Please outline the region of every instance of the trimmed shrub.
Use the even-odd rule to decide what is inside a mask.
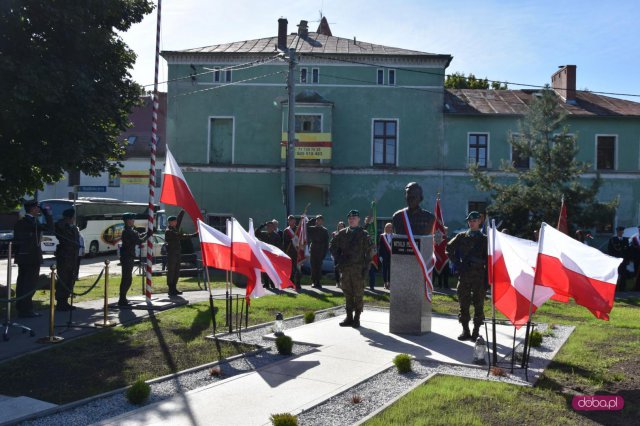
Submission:
[[[289,413],[280,413],[278,414],[272,414],[270,418],[272,425],[277,426],[298,426],[298,422],[297,417]]]
[[[293,342],[291,338],[291,337],[284,335],[277,337],[275,343],[276,341],[276,346],[279,353],[283,355],[290,355],[292,352]]]
[[[538,331],[536,330],[531,333],[530,338],[530,346],[533,347],[537,347],[541,346],[543,338],[543,335]]]
[[[315,317],[316,317],[314,312],[306,312],[304,315],[304,320],[305,324],[313,323],[315,321]]]
[[[411,361],[411,357],[407,354],[398,354],[393,360],[394,365],[397,367],[399,373],[404,374],[412,371]]]
[[[145,402],[148,398],[150,394],[150,385],[143,380],[139,379],[128,389],[126,395],[128,400],[133,404],[139,405]]]

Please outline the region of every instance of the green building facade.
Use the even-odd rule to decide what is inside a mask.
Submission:
[[[284,228],[286,187],[285,150],[288,112],[287,87],[288,64],[281,47],[296,49],[295,90],[296,139],[295,210],[299,215],[308,204],[308,214],[323,213],[330,229],[352,209],[359,209],[362,215],[371,213],[371,202],[375,200],[380,222],[404,205],[404,187],[408,182],[419,181],[425,192],[423,207],[432,211],[439,192],[447,225],[454,229],[464,226],[464,218],[469,210],[485,208],[489,196],[478,192],[467,171],[469,161],[483,162],[488,170],[498,170],[502,160],[511,160],[508,132],[517,132],[519,122],[536,91],[514,90],[444,90],[444,75],[452,57],[373,44],[333,36],[324,18],[316,32],[309,32],[305,21],[301,22],[296,33],[288,34],[280,21],[280,36],[179,51],[162,52],[169,68],[167,142],[208,221],[219,226],[231,215],[246,224],[250,217],[257,223],[276,217]],[[568,112],[570,131],[579,138],[579,159],[593,164],[593,173],[600,172],[605,181],[600,197],[605,201],[620,195],[620,206],[614,221],[629,226],[640,223],[640,182],[640,104],[575,90],[575,66],[566,66],[551,79],[562,107]]]

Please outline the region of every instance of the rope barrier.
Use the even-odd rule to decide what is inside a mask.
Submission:
[[[33,295],[38,289],[37,288],[21,296],[13,298],[7,299],[1,299],[0,297],[0,303],[11,303],[16,302],[20,300],[24,299]]]
[[[76,293],[72,290],[66,285],[65,285],[63,280],[61,280],[58,274],[56,274],[56,278],[59,284],[73,296],[76,297],[83,296],[87,294],[95,288],[99,282],[105,270],[103,267],[97,278],[95,282],[85,291],[81,293]]]

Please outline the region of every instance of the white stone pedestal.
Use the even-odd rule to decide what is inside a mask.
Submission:
[[[423,274],[406,235],[394,235],[392,242],[391,269],[390,274],[390,322],[389,329],[391,333],[417,335],[426,333],[431,331],[432,306],[425,295]],[[433,254],[433,235],[414,236],[416,242],[427,266]]]

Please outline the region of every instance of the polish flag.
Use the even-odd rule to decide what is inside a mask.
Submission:
[[[555,293],[552,289],[538,285],[534,286],[535,265],[538,251],[537,243],[508,235],[498,231],[494,226],[489,226],[488,240],[489,244],[489,280],[493,288],[493,302],[496,309],[506,316],[517,329],[526,324],[529,319],[530,309],[532,313]],[[530,303],[533,295],[533,304]]]
[[[573,298],[577,304],[588,308],[597,318],[607,320],[614,303],[614,296],[618,275],[618,268],[623,259],[609,256],[568,236],[543,222],[540,230],[538,256],[534,281],[536,285],[541,285],[552,288],[559,295]]]
[[[298,266],[302,264],[306,257],[307,233],[307,224],[308,220],[306,214],[303,214],[301,218],[298,226],[296,230],[297,246],[297,262]]]
[[[255,238],[252,219],[250,219],[250,228],[249,233],[255,240],[265,257],[280,278],[278,282],[273,281],[277,288],[282,289],[289,287],[295,287],[294,283],[290,280],[291,266],[292,261],[291,261],[290,257],[277,247],[259,240]]]
[[[199,219],[197,223],[200,239],[203,262],[205,266],[212,267],[223,270],[231,270],[231,240],[228,236],[212,227],[208,226]]]
[[[164,173],[160,198],[160,202],[171,205],[177,206],[183,208],[190,216],[195,223],[199,220],[204,220],[201,212],[177,163],[167,147]]]
[[[440,202],[440,197],[438,196],[436,200],[436,203],[434,211],[435,216],[434,233],[434,254],[436,259],[435,268],[438,273],[442,273],[443,269],[448,266],[449,259],[446,253],[446,247],[447,243],[446,234]]]

